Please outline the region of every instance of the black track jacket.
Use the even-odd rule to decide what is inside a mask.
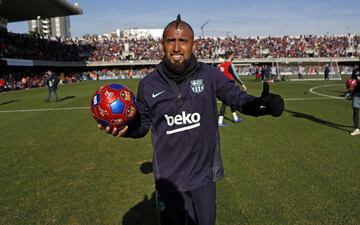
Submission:
[[[200,62],[195,71],[179,84],[169,79],[163,72],[163,66],[161,62],[157,68],[140,81],[137,96],[137,105],[139,120],[136,128],[129,128],[125,136],[135,138],[144,137],[151,127],[153,148],[153,170],[157,189],[165,191],[186,191],[194,189],[208,183],[217,181],[223,177],[223,166],[220,151],[220,143],[218,125],[217,98],[226,104],[237,108],[242,111],[240,107],[257,99],[256,97],[246,94],[219,70],[213,67]]]

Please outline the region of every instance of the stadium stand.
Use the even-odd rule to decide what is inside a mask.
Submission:
[[[25,77],[29,82],[28,87],[40,86],[44,83],[39,81],[46,70],[50,67],[62,75],[62,82],[72,82],[80,80],[142,77],[161,61],[160,39],[150,37],[144,38],[129,37],[87,36],[75,38],[51,38],[33,34],[17,34],[4,31],[0,31],[0,57],[7,66],[3,71],[3,76],[13,76],[13,82],[10,89],[20,88],[25,85],[17,85],[18,81]],[[196,38],[197,47],[194,53],[203,62],[216,65],[222,62],[224,52],[230,49],[234,52],[235,58],[233,62],[240,75],[255,75],[257,69],[263,65],[271,66],[273,72],[271,76],[280,80],[280,76],[296,75],[299,66],[304,67],[304,74],[306,78],[309,74],[313,77],[322,75],[326,64],[331,65],[331,75],[338,75],[350,73],[352,66],[359,61],[360,51],[360,34],[348,35],[328,36],[308,35],[273,37],[200,37]],[[23,4],[19,4],[19,0],[3,0],[0,9],[0,15],[10,22],[15,21],[32,19],[39,16],[44,17],[69,15],[82,13],[81,9],[61,0],[36,0],[31,3],[39,6],[33,11],[26,10],[27,1]],[[30,81],[34,77],[37,82]]]
[[[5,58],[14,58],[59,61],[96,61],[114,62],[130,60],[160,60],[162,56],[159,46],[160,44],[160,39],[146,38],[138,39],[134,38],[130,39],[126,38],[98,38],[94,37],[67,39],[61,38],[53,39],[25,34],[20,34],[8,33],[1,36],[2,47],[0,53]],[[280,37],[248,38],[229,37],[225,38],[196,38],[197,46],[195,53],[199,58],[204,60],[217,59],[221,57],[227,49],[233,49],[236,59],[289,58],[327,58],[350,57],[356,57],[360,56],[360,35],[346,36],[311,36],[304,36],[294,37],[286,36]]]

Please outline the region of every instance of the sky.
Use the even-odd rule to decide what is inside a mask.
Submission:
[[[360,34],[360,0],[229,0],[225,1],[215,0],[162,0],[80,0],[67,0],[72,3],[78,2],[84,13],[70,17],[72,37],[80,37],[85,34],[101,34],[113,32],[117,29],[134,28],[163,28],[180,13],[183,20],[187,21],[193,27],[196,37],[202,34],[201,26],[209,20],[203,30],[204,36],[238,36],[243,37],[297,35],[338,35],[350,33],[355,34]],[[27,33],[27,22],[8,23],[8,30],[17,33]]]

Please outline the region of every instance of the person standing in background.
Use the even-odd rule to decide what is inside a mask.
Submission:
[[[59,80],[56,74],[54,73],[50,70],[49,69],[46,73],[46,84],[48,88],[48,95],[46,99],[45,98],[45,102],[50,102],[52,92],[53,92],[55,97],[56,97],[56,102],[60,102],[60,97],[59,99],[58,94],[57,92]]]
[[[358,80],[357,81],[356,85],[352,91],[352,98],[353,116],[354,130],[349,134],[353,136],[360,135],[359,123],[359,119],[360,99],[360,65],[358,65],[353,71],[351,76],[351,80],[352,79]]]
[[[225,76],[232,80],[234,80],[238,82],[241,87],[241,88],[245,93],[247,90],[247,88],[244,83],[239,77],[232,62],[234,57],[234,55],[232,51],[226,51],[225,54],[225,62],[221,63],[219,67],[221,72],[223,72]],[[221,127],[227,126],[228,125],[223,122],[227,105],[222,102],[222,103],[219,114],[218,122],[218,126]],[[243,119],[239,118],[238,117],[236,113],[236,108],[232,107],[231,108],[232,115],[233,117],[233,121],[234,123],[238,123],[243,121]]]
[[[330,69],[328,64],[327,63],[324,69],[324,75],[325,81],[330,79],[329,78]]]

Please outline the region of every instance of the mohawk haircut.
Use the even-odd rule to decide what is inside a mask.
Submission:
[[[182,20],[181,21],[181,16],[182,15],[178,14],[177,18],[169,23],[167,25],[164,29],[162,37],[164,40],[164,36],[165,32],[169,27],[174,26],[175,26],[175,29],[179,29],[177,28],[181,25],[188,27],[190,29],[192,36],[193,40],[194,38],[194,32],[191,26],[186,22]]]

